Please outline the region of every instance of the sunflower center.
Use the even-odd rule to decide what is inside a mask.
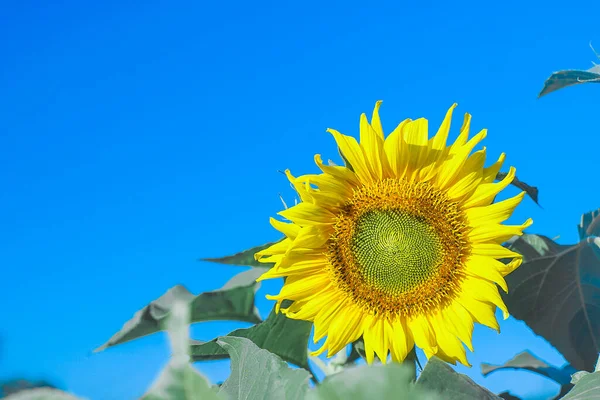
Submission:
[[[464,277],[464,266],[472,248],[468,240],[468,222],[457,202],[450,201],[445,192],[437,189],[427,182],[411,182],[393,179],[387,179],[355,190],[353,197],[343,206],[334,226],[334,232],[328,243],[328,256],[332,281],[366,312],[391,316],[401,315],[407,317],[449,304],[459,293],[461,281]]]
[[[351,250],[354,255],[357,268],[362,274],[366,283],[392,295],[404,293],[424,283],[435,274],[442,255],[442,249],[441,242],[432,226],[422,219],[406,213],[401,210],[373,210],[365,213],[356,220],[355,231],[351,241]]]

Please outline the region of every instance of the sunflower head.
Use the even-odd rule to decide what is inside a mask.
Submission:
[[[503,225],[526,193],[495,203],[495,196],[514,180],[515,170],[512,166],[503,181],[495,183],[495,178],[505,158],[504,153],[492,166],[484,167],[486,150],[472,151],[486,135],[485,129],[469,139],[470,114],[466,114],[458,138],[449,146],[447,141],[454,104],[435,135],[429,139],[427,119],[404,120],[385,138],[378,112],[381,101],[377,102],[370,123],[364,113],[360,119],[360,141],[329,128],[345,161],[346,166],[324,165],[319,154],[314,159],[322,173],[296,177],[285,171],[299,195],[301,203],[279,213],[287,222],[271,219],[271,224],[285,235],[285,239],[255,254],[259,261],[275,265],[258,280],[287,277],[279,294],[267,297],[277,301],[277,308],[291,318],[313,321],[315,327],[314,342],[327,337],[322,347],[312,354],[317,355],[325,351],[331,356],[362,336],[364,341],[367,362],[372,363],[375,354],[385,363],[390,353],[393,361],[402,361],[415,345],[423,349],[428,357],[435,355],[449,362],[468,364],[464,344],[472,351],[472,334],[474,322],[499,330],[494,310],[499,307],[507,318],[508,312],[499,294],[497,285],[507,291],[504,277],[520,265],[522,257],[500,245],[514,235],[519,235],[533,222],[529,219],[522,225]],[[283,300],[292,300],[290,307],[279,309]],[[498,259],[512,259],[508,264]]]

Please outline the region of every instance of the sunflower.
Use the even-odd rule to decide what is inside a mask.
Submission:
[[[521,264],[521,256],[500,245],[532,224],[531,218],[521,225],[502,225],[523,198],[525,193],[494,204],[495,197],[515,178],[515,169],[511,167],[505,178],[495,183],[495,178],[505,158],[503,153],[492,166],[484,167],[486,148],[472,152],[487,134],[485,129],[469,139],[470,115],[466,114],[458,137],[454,143],[446,146],[455,103],[448,111],[436,135],[429,139],[427,119],[404,120],[385,138],[379,116],[380,100],[375,106],[370,123],[364,113],[360,118],[360,142],[330,128],[346,166],[325,165],[318,153],[314,159],[322,173],[293,177],[289,170],[285,172],[301,199],[298,204],[279,213],[288,223],[271,218],[271,224],[285,235],[285,239],[255,254],[255,259],[275,265],[257,280],[285,277],[285,282],[279,294],[266,297],[277,301],[276,308],[290,318],[313,321],[315,343],[327,337],[320,349],[311,354],[318,355],[327,350],[327,357],[332,356],[362,336],[367,363],[373,363],[375,353],[384,364],[390,354],[393,361],[402,362],[415,345],[423,350],[428,358],[434,355],[453,364],[457,361],[469,366],[464,345],[472,351],[472,334],[475,321],[500,332],[495,312],[497,306],[508,319],[508,311],[500,296],[497,285],[507,292],[504,277]],[[292,300],[291,306],[282,307],[283,300]],[[498,259],[510,259],[506,264]]]

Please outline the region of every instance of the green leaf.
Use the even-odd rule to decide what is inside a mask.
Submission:
[[[522,181],[520,181],[516,176],[511,183],[514,186],[526,192],[529,197],[537,204],[539,205],[538,199],[539,191],[537,187],[533,187]],[[507,174],[506,172],[498,172],[495,179],[497,180],[501,180],[505,178]]]
[[[594,67],[584,71],[582,70],[564,70],[553,73],[546,81],[542,90],[537,97],[539,98],[549,93],[563,88],[569,86],[585,83],[600,83],[600,66],[594,63]],[[590,46],[596,55],[600,60],[600,55],[596,52],[590,42]]]
[[[248,400],[258,399],[263,400],[278,400],[282,399],[291,400],[303,400],[308,387],[309,373],[301,369],[292,369],[278,357],[266,350],[257,347],[251,340],[240,337],[222,337],[217,340],[217,344],[227,351],[231,359],[231,373],[229,377],[221,386],[219,393],[226,394],[230,400],[241,399]]]
[[[505,392],[501,392],[498,396],[502,399],[507,400],[522,400],[520,397],[512,395],[510,392],[506,391]]]
[[[580,239],[582,240],[589,237],[596,236],[600,236],[600,209],[584,214],[578,227],[579,235]]]
[[[433,400],[442,398],[432,391],[411,382],[412,371],[409,367],[396,363],[391,363],[387,365],[365,365],[348,368],[336,374],[327,377],[314,389],[309,391],[306,400],[336,400],[341,399],[364,400],[385,399],[404,400]]]
[[[576,371],[573,367],[568,364],[562,368],[557,368],[546,363],[527,351],[525,351],[518,354],[512,359],[501,365],[493,365],[485,363],[481,363],[481,371],[484,377],[495,371],[505,369],[518,369],[531,371],[553,380],[561,385],[560,393],[557,398],[561,397],[569,391],[573,386],[571,383],[571,377]]]
[[[444,400],[465,400],[469,399],[488,400],[497,400],[502,399],[474,382],[468,376],[458,373],[446,363],[436,357],[432,357],[427,363],[417,381],[417,385],[443,394]]]
[[[267,269],[271,268],[272,264],[268,263],[261,263],[255,260],[254,254],[269,247],[274,244],[281,242],[285,238],[283,238],[278,241],[269,243],[251,248],[247,250],[237,253],[233,255],[216,258],[201,258],[200,261],[205,261],[218,263],[232,265],[244,266],[248,266]]]
[[[0,382],[0,398],[25,390],[28,390],[38,388],[43,388],[58,389],[56,386],[46,381],[31,381],[27,379],[13,379],[9,380]]]
[[[188,363],[177,363],[172,361],[165,368],[150,389],[140,400],[223,400],[228,398],[217,395],[206,379],[196,371],[194,367]]]
[[[249,328],[239,329],[229,333],[226,337],[241,337],[249,339],[259,347],[275,354],[286,361],[308,370],[309,369],[307,353],[308,341],[312,326],[311,322],[291,319],[280,313],[275,313],[274,308],[266,320]],[[202,361],[226,358],[230,355],[214,340],[206,342],[193,341],[191,347],[191,356],[193,361]]]
[[[600,398],[600,372],[594,372],[581,377],[570,392],[569,392],[561,399],[566,400],[585,400],[596,399]]]
[[[189,364],[189,335],[190,303],[184,300],[175,300],[172,305],[170,315],[165,321],[171,346],[171,359],[147,393],[140,400],[220,400],[215,391],[204,377]]]
[[[215,320],[235,320],[256,323],[262,321],[254,304],[255,293],[259,286],[255,280],[264,272],[257,269],[252,269],[236,275],[232,278],[220,289],[215,291],[202,293],[196,296],[192,295],[183,285],[177,285],[170,289],[163,295],[136,313],[132,319],[125,323],[121,330],[112,336],[107,343],[95,350],[96,352],[134,339],[160,331],[164,329],[164,322],[168,317],[174,304],[180,300],[191,305],[191,323]]]
[[[522,320],[537,334],[543,337],[559,350],[569,363],[578,370],[592,371],[600,348],[600,253],[598,249],[600,242],[599,237],[587,237],[577,244],[569,246],[559,245],[546,238],[542,238],[546,246],[541,257],[531,257],[536,249],[530,244],[532,240],[531,235],[525,235],[513,243],[510,247],[517,251],[525,249],[525,262],[506,278],[509,289],[508,294],[501,293],[510,313],[516,318]]]
[[[77,397],[63,391],[57,389],[45,387],[43,388],[36,388],[23,390],[16,393],[10,395],[4,398],[6,400],[84,400],[84,399]]]
[[[596,65],[588,70],[562,70],[554,73],[545,81],[544,86],[540,93],[538,94],[538,98],[557,90],[573,85],[585,83],[600,83],[600,65]]]
[[[561,245],[555,242],[551,239],[542,235],[526,234],[521,236],[515,236],[508,242],[509,248],[523,255],[523,261],[526,262],[539,258],[559,253],[571,247],[568,245]]]

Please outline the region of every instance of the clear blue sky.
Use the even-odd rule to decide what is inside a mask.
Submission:
[[[536,96],[550,72],[567,68],[589,68],[595,57],[587,45],[591,39],[600,49],[599,4],[590,3],[574,12],[563,2],[400,2],[202,2],[66,2],[4,2],[0,30],[0,248],[2,260],[0,379],[17,376],[49,379],[81,395],[97,400],[128,400],[140,395],[162,367],[168,354],[166,338],[161,333],[93,355],[89,352],[109,338],[134,312],[178,282],[197,293],[217,288],[241,269],[194,261],[199,257],[224,255],[279,238],[267,219],[281,209],[278,192],[291,202],[294,195],[278,169],[290,168],[294,174],[317,172],[312,155],[339,160],[334,141],[324,130],[330,126],[348,134],[357,134],[359,113],[371,111],[376,100],[384,100],[381,113],[387,131],[403,118],[427,117],[434,128],[454,101],[459,103],[457,115],[472,113],[474,130],[490,128],[485,144],[493,160],[504,150],[521,179],[540,188],[543,211],[527,198],[515,215],[514,222],[532,216],[536,224],[528,232],[560,237],[561,244],[575,241],[580,214],[600,207],[597,174],[598,113],[600,109],[600,85],[572,87],[537,100]],[[529,373],[500,372],[485,379],[479,374],[479,362],[501,363],[526,347],[551,363],[563,364],[561,356],[517,320],[502,322],[502,336],[483,328],[476,329],[472,369],[459,369],[496,392],[512,387],[513,393],[530,398],[535,391],[548,395],[557,387]],[[245,324],[216,322],[194,326],[194,337],[207,340]],[[199,366],[215,382],[228,374],[227,361]],[[270,282],[259,291],[261,315],[267,316],[271,304],[261,297],[278,287]]]

